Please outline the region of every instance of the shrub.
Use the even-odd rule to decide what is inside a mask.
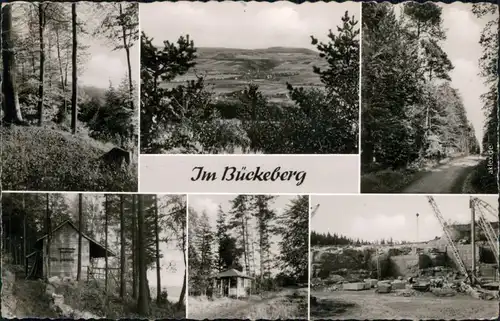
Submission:
[[[9,190],[32,190],[87,191],[137,191],[137,165],[133,164],[129,170],[120,169],[112,170],[104,167],[100,158],[109,148],[89,138],[76,137],[69,134],[41,127],[13,127],[1,129],[2,139],[2,188]]]

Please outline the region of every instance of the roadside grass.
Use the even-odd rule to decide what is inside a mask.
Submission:
[[[464,186],[462,193],[471,194],[498,194],[498,187],[495,175],[490,172],[488,165],[488,161],[484,160],[473,169],[465,179]]]
[[[361,193],[395,193],[400,192],[409,185],[424,176],[428,172],[424,171],[420,171],[412,169],[400,169],[396,170],[387,169],[361,175]]]
[[[137,163],[133,162],[127,170],[122,169],[112,170],[105,166],[100,158],[105,153],[113,146],[109,144],[104,144],[88,137],[75,135],[45,127],[28,126],[24,127],[13,126],[0,128],[0,134],[2,138],[2,147],[1,156],[2,174],[1,181],[3,190],[59,191],[86,191],[133,192],[137,190]]]

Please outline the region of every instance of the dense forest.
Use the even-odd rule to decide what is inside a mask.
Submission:
[[[245,195],[239,195],[230,201],[231,210],[225,212],[221,205],[218,210],[216,227],[212,225],[206,212],[199,213],[190,207],[189,212],[189,291],[191,295],[205,295],[211,286],[210,278],[213,274],[232,268],[242,271],[256,279],[251,292],[259,293],[307,282],[308,272],[307,264],[308,252],[308,196],[301,196],[294,199],[282,214],[278,215],[273,207],[274,196],[260,195],[251,196]]]
[[[49,2],[29,3],[2,4],[1,14],[2,36],[2,137],[3,188],[9,190],[110,191],[133,191],[137,189],[136,168],[138,128],[137,119],[137,95],[132,73],[131,51],[139,37],[137,3],[67,3]],[[123,71],[122,83],[110,83],[108,89],[95,87],[91,83],[81,84],[81,78],[92,55],[91,46],[102,42],[109,48],[109,52],[121,52],[127,66]],[[114,148],[110,163],[102,156]]]
[[[14,269],[20,267],[21,275],[14,287],[22,288],[24,282],[28,282],[29,287],[36,288],[36,283],[33,264],[28,261],[29,254],[37,250],[36,243],[43,235],[48,235],[47,242],[58,241],[56,231],[60,224],[68,220],[78,228],[78,247],[76,285],[63,290],[65,303],[75,309],[90,312],[97,316],[112,318],[137,317],[153,316],[159,318],[185,317],[186,267],[172,265],[160,266],[160,260],[164,254],[161,249],[167,246],[175,248],[186,257],[186,208],[185,197],[179,196],[88,194],[44,194],[8,193],[3,195],[2,204],[2,262],[5,269]],[[114,253],[115,257],[106,254],[104,258],[95,258],[90,260],[90,266],[82,266],[82,235],[95,240]],[[179,297],[171,297],[161,281],[164,269],[184,269],[184,284]],[[34,315],[25,315],[25,317],[35,317],[51,316],[44,305],[44,293],[33,292],[14,294],[24,296],[23,301],[32,308]],[[43,267],[45,282],[51,283],[50,274],[52,257],[59,257],[55,253],[50,255],[50,245],[44,254],[51,258]],[[147,270],[156,270],[156,284],[149,284]],[[155,289],[157,293],[151,293],[151,288]]]
[[[180,37],[176,42],[164,41],[164,46],[160,48],[153,46],[153,39],[142,33],[141,42],[141,152],[151,154],[168,153],[244,153],[287,154],[352,154],[358,152],[359,84],[359,32],[358,21],[346,12],[336,33],[329,31],[326,44],[311,36],[312,45],[316,47],[319,57],[324,60],[326,68],[312,67],[322,84],[319,88],[297,87],[287,82],[288,96],[293,104],[271,102],[253,79],[249,80],[246,88],[237,89],[230,97],[214,94],[203,75],[196,75],[196,79],[171,88],[165,88],[165,84],[193,70],[197,64],[197,48],[189,35]],[[262,70],[256,70],[257,78],[267,77]]]
[[[468,119],[461,94],[451,83],[450,72],[455,68],[441,45],[448,35],[443,26],[442,7],[433,3],[418,4],[413,2],[408,2],[398,7],[387,3],[381,4],[367,3],[362,6],[362,125],[362,157],[363,189],[367,192],[396,191],[412,180],[411,176],[418,177],[415,173],[432,164],[437,164],[440,160],[470,155],[479,155],[481,147],[472,125]],[[496,84],[496,68],[496,46],[492,46],[496,40],[498,22],[491,21],[483,32],[480,42],[484,50],[484,55],[479,63],[484,74],[491,86],[491,93],[483,95],[485,112],[488,116],[482,147],[484,153],[496,145]],[[475,169],[479,177],[473,177],[472,182],[480,192],[494,191],[494,176],[485,171],[486,160]],[[496,11],[494,5],[473,5],[473,11],[479,16]]]

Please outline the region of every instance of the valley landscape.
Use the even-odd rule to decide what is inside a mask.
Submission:
[[[141,6],[140,14],[147,22],[141,25],[141,153],[148,154],[352,154],[358,152],[359,80],[359,5],[321,4],[309,6],[245,4],[243,11],[241,4],[215,3],[208,5],[182,2],[178,4],[153,4]],[[273,23],[276,11],[298,17],[304,26],[299,32],[295,23]],[[186,16],[185,20],[177,21],[175,13]],[[198,14],[203,16],[204,25],[200,24]],[[207,26],[207,21],[213,21],[213,25]]]
[[[171,82],[162,84],[167,88],[173,88],[190,80],[196,80],[196,76],[203,76],[207,85],[211,86],[213,90],[220,99],[235,99],[240,92],[251,82],[257,84],[262,92],[270,102],[294,104],[288,95],[287,83],[302,87],[316,87],[320,88],[323,86],[319,78],[313,71],[313,66],[324,67],[325,63],[319,56],[319,52],[307,48],[285,47],[273,47],[262,49],[246,49],[203,47],[197,49],[198,57],[195,61],[198,65],[185,75],[177,77]]]

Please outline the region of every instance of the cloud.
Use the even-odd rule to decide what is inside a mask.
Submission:
[[[315,35],[322,40],[327,34],[329,29],[336,30],[336,26],[340,24],[342,16],[347,9],[352,15],[359,17],[360,4],[354,3],[318,3],[297,5],[285,2],[267,3],[208,2],[204,3],[197,2],[191,3],[164,3],[141,4],[141,29],[149,36],[155,37],[155,44],[160,46],[163,40],[175,41],[181,35],[190,34],[198,47],[262,48],[276,46],[310,47],[310,40],[309,35]]]

